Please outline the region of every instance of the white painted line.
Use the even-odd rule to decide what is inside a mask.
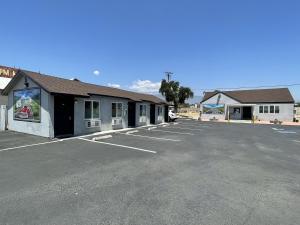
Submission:
[[[160,132],[171,133],[178,134],[191,135],[195,135],[192,133],[178,132],[163,130],[153,130],[151,131]]]
[[[292,140],[295,142],[300,143],[300,140]]]
[[[283,131],[285,129],[273,128],[272,127],[273,130],[278,131]]]
[[[292,131],[278,131],[279,133],[286,134],[296,134],[298,132]]]
[[[150,139],[160,140],[167,141],[180,142],[181,140],[172,139],[164,138],[155,137],[142,135],[130,134],[126,133],[125,135],[137,137],[149,138]],[[123,134],[125,133],[121,133],[119,134]]]
[[[56,143],[64,141],[63,138],[62,140],[52,141],[39,143],[26,145],[13,147],[2,149],[1,148],[0,152],[5,151],[16,149],[24,148],[29,147],[43,145],[49,144]]]
[[[147,152],[155,154],[158,152],[150,150],[149,150],[135,147],[122,145],[110,143],[98,141],[91,140],[83,138],[78,138],[78,139],[90,142],[101,144],[113,146],[124,148],[136,150],[140,151]]]
[[[179,123],[178,122],[174,122],[173,125],[178,125]]]
[[[126,134],[130,134],[140,132],[137,130],[132,130],[134,131],[130,131],[126,132]],[[122,134],[122,133],[121,132],[121,134]]]
[[[166,127],[170,125],[168,125],[163,125],[160,127]]]
[[[158,128],[156,127],[152,127],[148,128],[148,130],[152,130]]]
[[[96,141],[104,139],[112,138],[112,135],[103,135],[105,136],[101,136],[92,138],[92,140]]]

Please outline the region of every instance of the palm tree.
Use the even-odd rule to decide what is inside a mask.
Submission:
[[[192,98],[194,97],[194,93],[192,91],[189,87],[185,87],[181,86],[179,89],[179,95],[178,93],[179,102],[180,104],[184,104],[186,99]]]
[[[160,86],[159,92],[164,96],[165,96],[167,102],[170,102],[174,104],[175,111],[177,111],[179,103],[182,104],[184,104],[185,100],[194,96],[194,95],[190,88],[186,87],[180,87],[180,85],[178,81],[173,81],[167,82],[164,78],[161,83],[161,88]]]

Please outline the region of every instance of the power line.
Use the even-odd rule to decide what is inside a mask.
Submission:
[[[247,89],[253,89],[268,88],[281,87],[285,87],[300,86],[300,83],[296,83],[294,84],[290,84],[278,85],[274,85],[258,86],[252,86],[244,87],[246,86],[236,87],[232,87],[214,88],[198,89],[196,90],[201,91],[206,91],[223,90],[230,90],[228,89],[232,90]]]

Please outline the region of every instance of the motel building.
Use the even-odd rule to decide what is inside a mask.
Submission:
[[[14,76],[2,92],[2,95],[7,97],[7,129],[11,130],[50,138],[59,137],[75,136],[80,135],[103,131],[163,123],[167,120],[168,112],[166,102],[158,97],[151,95],[132,92],[119,89],[91,84],[82,82],[76,79],[70,80],[51,76],[29,71],[22,70],[18,70]]]
[[[202,120],[246,120],[271,121],[293,122],[294,114],[294,100],[288,88],[279,88],[275,89],[263,89],[249,90],[227,91],[223,91],[205,92],[200,108]]]

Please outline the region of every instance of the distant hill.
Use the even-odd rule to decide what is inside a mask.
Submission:
[[[194,96],[194,98],[190,99],[187,100],[186,103],[193,104],[198,103],[198,105],[201,101],[203,97],[204,96]]]
[[[194,96],[194,98],[190,99],[187,100],[186,103],[191,104],[199,103],[197,104],[199,104],[203,97],[204,96]],[[165,99],[164,96],[163,96],[159,94],[157,95],[156,96],[160,98]]]

